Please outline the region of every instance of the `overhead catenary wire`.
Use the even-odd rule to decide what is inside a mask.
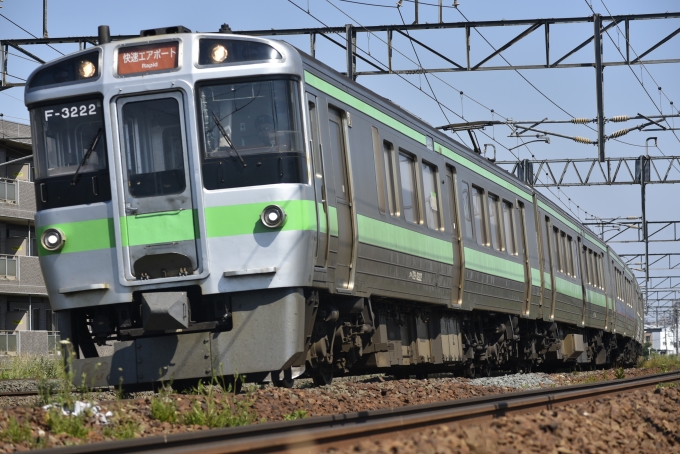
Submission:
[[[35,39],[39,39],[38,37],[19,25],[4,15],[0,13],[0,17],[2,17],[23,31],[30,35]],[[64,55],[66,55],[49,44],[46,45],[49,47],[63,56]]]
[[[399,74],[395,74],[400,78],[436,102],[442,107],[459,117],[463,120],[466,121],[462,116],[446,105],[440,102],[433,96],[423,90],[410,81]],[[292,0],[287,1],[329,29],[331,28],[328,25],[308,11],[298,5]],[[581,217],[576,213],[557,195],[549,188],[545,188],[552,194],[564,205],[567,210],[573,214],[577,219],[581,220]],[[519,161],[520,160],[519,156],[514,153],[503,144],[499,142],[494,138],[482,131],[482,134],[508,151]],[[360,22],[353,18],[351,16],[328,0],[325,0],[343,14],[363,28],[366,29]],[[367,55],[383,67],[387,69],[387,66],[379,60],[365,51],[360,46],[356,46],[357,49]],[[560,188],[556,188],[566,196],[571,203],[571,199]],[[533,157],[535,157],[526,144],[525,145]],[[581,209],[584,213],[589,214],[587,211]],[[408,58],[404,54],[397,50],[401,54]],[[503,118],[506,118],[499,114],[497,114]],[[336,33],[340,37],[340,33]],[[522,138],[518,138],[523,142]],[[410,61],[414,62],[409,58]]]

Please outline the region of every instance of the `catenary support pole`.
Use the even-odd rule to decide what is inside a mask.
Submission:
[[[47,24],[48,10],[48,0],[43,0],[43,38],[48,38],[48,28]]]
[[[596,84],[597,121],[598,129],[598,157],[600,162],[605,162],[605,133],[604,128],[605,120],[604,115],[603,82],[602,49],[601,37],[602,19],[600,14],[593,14],[594,30],[594,42],[595,62]]]

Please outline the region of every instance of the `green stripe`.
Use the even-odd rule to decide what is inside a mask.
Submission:
[[[123,217],[120,221],[122,242],[123,246],[133,246],[194,240],[199,236],[197,227],[195,223],[196,214],[196,210],[183,210],[176,211],[141,214]]]
[[[556,291],[565,295],[570,296],[579,300],[583,300],[582,286],[556,276]]]
[[[552,284],[550,274],[546,272],[544,275],[545,288],[548,290],[552,290]]]
[[[208,238],[231,236],[278,231],[307,230],[316,230],[316,217],[315,202],[308,200],[289,200],[291,201],[264,202],[237,205],[210,207],[205,209],[205,215],[207,234]],[[277,229],[270,229],[262,224],[260,216],[265,207],[272,204],[280,206],[287,214],[286,223]]]
[[[47,228],[57,228],[63,232],[66,238],[65,246],[59,252],[50,252],[43,248],[40,241],[37,242],[39,256],[44,256],[61,253],[68,253],[81,252],[100,249],[106,249],[115,247],[115,238],[114,227],[112,218],[101,219],[50,225],[39,228],[36,233],[38,239]]]
[[[616,254],[612,252],[611,257],[613,257],[615,261],[619,263],[619,264],[623,269],[627,269],[627,268],[622,262],[616,255]]]
[[[538,203],[539,207],[541,208],[574,230],[579,233],[581,233],[581,229],[568,220],[546,204],[539,200]]]
[[[473,249],[465,247],[465,267],[471,269],[481,272],[521,282],[525,282],[524,270],[523,266],[510,260],[501,258]]]
[[[326,214],[324,210],[324,207],[322,203],[318,203],[317,206],[317,210],[319,225],[319,233],[326,233],[327,231],[327,227]]]
[[[370,117],[402,133],[420,143],[426,144],[426,136],[419,132],[395,119],[355,97],[336,87],[305,70],[305,82],[309,85],[350,106],[356,109]]]
[[[589,302],[592,304],[603,307],[606,307],[606,298],[604,294],[588,289],[586,289],[588,297]]]
[[[333,236],[338,236],[339,229],[338,228],[337,211],[336,207],[328,205],[329,210],[329,214],[330,234]]]
[[[537,269],[533,268],[532,269],[532,274],[531,272],[532,280],[532,285],[535,286],[540,287],[541,285],[541,271]]]
[[[435,151],[488,179],[523,198],[528,201],[532,201],[532,196],[526,192],[509,182],[499,177],[477,164],[447,148],[443,145],[435,141]]]
[[[601,240],[597,239],[594,238],[584,231],[584,236],[591,242],[601,247],[603,250],[607,247],[603,244]]]
[[[397,226],[361,215],[358,215],[359,242],[394,250],[404,253],[449,264],[454,264],[452,246],[450,242]]]

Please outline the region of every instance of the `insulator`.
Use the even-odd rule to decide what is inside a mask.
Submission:
[[[591,120],[587,118],[573,118],[571,121],[572,123],[577,124],[586,124],[590,122],[591,122]]]
[[[589,139],[584,137],[578,136],[576,136],[572,138],[574,141],[585,144],[591,144],[594,142]]]
[[[624,129],[617,131],[616,131],[609,135],[609,138],[617,138],[622,136],[630,132],[633,129],[626,128],[628,129]]]
[[[626,115],[618,115],[620,116],[615,116],[610,118],[609,121],[612,122],[624,122],[629,120],[629,117]]]

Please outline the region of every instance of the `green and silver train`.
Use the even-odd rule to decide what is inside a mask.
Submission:
[[[25,95],[32,126],[40,262],[53,309],[59,314],[59,327],[75,378],[86,377],[87,385],[143,385],[166,380],[184,382],[218,375],[260,381],[270,374],[275,384],[288,387],[296,376],[312,377],[317,384],[328,384],[334,376],[375,372],[419,376],[447,370],[473,374],[494,369],[527,370],[533,367],[592,367],[635,362],[643,334],[642,294],[632,273],[604,242],[541,194],[450,137],[285,42],[223,33],[193,33],[182,27],[144,31],[138,38],[110,42],[105,29],[100,29],[101,44],[40,66],[28,79]]]

